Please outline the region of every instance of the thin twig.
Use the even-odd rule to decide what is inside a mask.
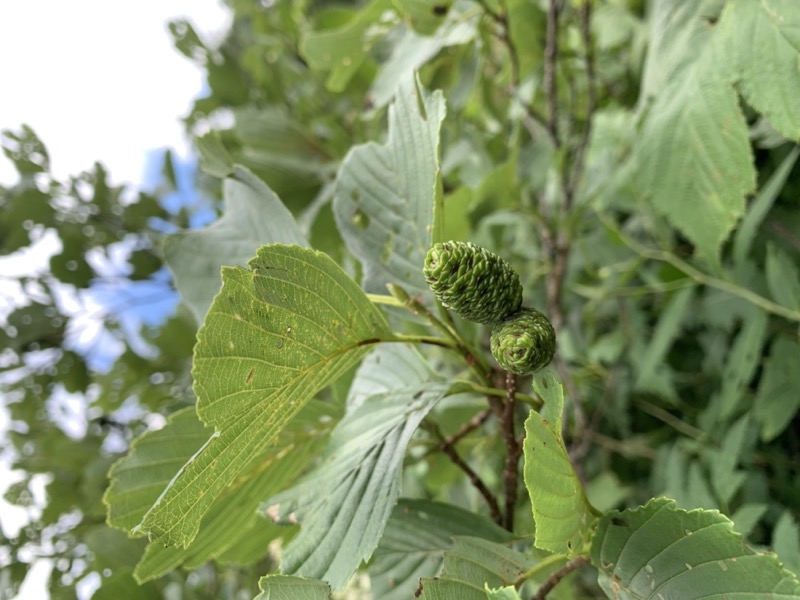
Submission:
[[[547,126],[556,147],[560,146],[558,126],[556,67],[558,56],[558,49],[557,38],[559,11],[559,0],[550,0],[548,5],[544,72],[544,85],[547,102],[548,112]]]
[[[514,374],[509,372],[506,376],[506,400],[501,423],[503,436],[506,447],[506,460],[503,475],[505,498],[505,517],[503,525],[507,530],[513,532],[514,526],[514,517],[518,491],[518,482],[519,460],[522,452],[521,447],[516,438],[515,429],[515,410],[516,404],[515,400],[516,378]]]
[[[800,311],[793,310],[778,304],[748,289],[731,282],[719,279],[701,271],[670,252],[649,248],[635,241],[622,232],[620,228],[608,217],[600,212],[596,212],[598,217],[610,231],[614,233],[625,245],[644,258],[666,262],[682,272],[700,284],[718,289],[739,297],[759,307],[767,312],[780,316],[795,322],[800,322]]]
[[[440,441],[439,445],[439,449],[448,456],[449,459],[467,475],[468,479],[485,500],[489,508],[490,515],[494,522],[501,526],[503,521],[498,502],[495,496],[481,478],[461,457],[456,450],[454,446],[449,444],[439,428],[435,423],[425,421],[425,427],[431,431]]]
[[[455,434],[445,440],[445,443],[449,446],[453,446],[465,437],[482,425],[487,421],[492,412],[491,409],[487,408],[473,417],[470,421],[463,425],[461,429]]]
[[[581,36],[585,49],[584,60],[587,82],[587,101],[585,122],[581,138],[572,163],[571,175],[568,181],[565,193],[565,208],[567,213],[571,207],[575,192],[583,170],[585,154],[590,139],[593,117],[596,105],[596,82],[595,63],[590,24],[592,0],[584,0],[580,10]]]
[[[573,571],[589,563],[589,558],[585,555],[579,555],[569,561],[561,567],[558,571],[554,572],[532,597],[531,600],[544,600],[549,592],[567,575]]]

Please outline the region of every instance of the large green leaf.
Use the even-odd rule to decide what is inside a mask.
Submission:
[[[534,378],[534,385],[545,402],[542,415],[532,410],[525,424],[524,457],[524,481],[531,499],[535,525],[535,546],[551,552],[571,555],[581,551],[595,520],[595,516],[568,456],[561,434],[561,410],[563,406],[563,388],[548,369]]]
[[[527,555],[500,544],[476,537],[456,537],[451,548],[445,552],[443,569],[440,576],[433,578],[423,578],[414,597],[424,600],[487,600],[487,588],[496,588],[512,585],[536,563]]]
[[[719,26],[720,34],[726,36],[724,42],[725,55],[730,60],[740,91],[749,104],[765,116],[775,128],[788,138],[796,141],[800,139],[800,104],[796,101],[800,94],[800,48],[792,44],[792,37],[800,26],[800,20],[797,3],[790,0],[733,0],[727,2]]]
[[[218,220],[202,230],[181,232],[167,237],[164,246],[165,259],[175,279],[176,287],[198,323],[202,323],[203,319],[220,287],[220,267],[225,266],[244,266],[260,246],[275,242],[308,246],[307,240],[291,214],[267,185],[243,167],[236,166],[232,176],[224,180],[223,188],[224,206],[222,215]]]
[[[800,584],[794,576],[783,568],[773,555],[755,552],[745,544],[741,536],[733,531],[733,523],[717,511],[697,510],[687,511],[676,508],[674,501],[660,497],[637,509],[611,512],[601,519],[592,540],[591,561],[599,570],[599,583],[609,597],[624,600],[641,600],[720,598],[780,598],[788,600],[800,598]]]
[[[334,201],[334,210],[338,226],[350,251],[364,264],[364,287],[368,292],[385,293],[387,283],[401,284],[410,293],[431,296],[421,272],[425,255],[431,244],[431,232],[439,166],[438,154],[440,126],[445,114],[445,104],[441,93],[426,94],[410,76],[401,85],[394,104],[389,109],[389,136],[385,145],[370,143],[354,147],[345,158],[338,175]]]
[[[652,33],[653,58],[649,59],[644,76],[647,86],[642,107],[645,116],[636,152],[638,160],[637,178],[644,194],[662,214],[694,244],[698,255],[715,264],[719,261],[719,249],[744,210],[744,196],[755,191],[755,175],[746,122],[741,112],[735,90],[718,68],[706,2],[687,3],[676,0],[665,0],[654,5]]]
[[[374,343],[394,339],[381,312],[367,298],[361,290],[327,255],[297,246],[271,244],[260,248],[256,257],[249,262],[250,269],[235,267],[223,269],[223,288],[213,304],[198,335],[193,368],[198,414],[203,422],[214,426],[215,432],[200,451],[185,464],[137,528],[166,545],[188,545],[196,536],[201,519],[216,497],[263,451],[315,394],[357,363]]]
[[[418,425],[432,407],[447,393],[450,386],[430,369],[426,369],[425,377],[420,380],[411,371],[402,386],[370,397],[349,412],[333,431],[331,441],[320,464],[294,487],[272,498],[266,503],[265,512],[280,520],[301,523],[300,533],[284,550],[281,567],[283,572],[324,579],[335,589],[341,589],[364,560],[368,559],[376,547],[399,494],[401,469],[406,448]],[[394,355],[417,354],[411,347],[393,346],[380,349],[383,367],[388,372],[407,363],[407,359],[393,360]]]
[[[330,600],[332,596],[330,588],[327,583],[317,580],[294,576],[278,575],[270,575],[261,578],[259,582],[260,594],[253,600]]]
[[[401,499],[394,510],[375,553],[369,572],[373,596],[382,600],[405,600],[411,597],[419,584],[419,578],[435,576],[441,567],[444,553],[452,544],[452,539],[457,536],[475,536],[493,542],[501,543],[510,541],[512,534],[480,515],[452,505],[422,500]]]

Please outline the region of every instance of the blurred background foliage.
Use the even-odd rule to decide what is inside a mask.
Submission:
[[[775,548],[794,572],[800,571],[797,518],[800,507],[800,384],[798,326],[800,319],[800,171],[795,168],[800,122],[781,127],[763,118],[756,99],[740,100],[750,141],[744,157],[755,183],[741,185],[742,206],[721,209],[734,228],[702,239],[674,213],[701,220],[691,207],[664,205],[643,191],[653,159],[640,141],[649,134],[648,111],[668,82],[654,80],[654,70],[668,65],[680,81],[686,65],[671,65],[664,29],[660,16],[665,3],[624,0],[593,3],[589,30],[582,29],[582,2],[562,2],[557,38],[558,69],[549,73],[546,58],[547,3],[524,0],[374,0],[367,2],[229,0],[234,22],[221,45],[209,47],[185,20],[169,24],[176,49],[205,70],[209,90],[184,118],[187,133],[196,139],[202,164],[193,181],[204,200],[195,204],[173,201],[183,184],[170,154],[165,155],[162,184],[150,193],[114,187],[100,162],[66,182],[51,177],[45,143],[27,126],[3,133],[2,150],[20,174],[16,184],[0,190],[0,255],[17,255],[51,235],[59,240],[49,263],[28,274],[2,275],[4,303],[15,299],[1,326],[0,387],[9,422],[1,453],[21,478],[4,494],[7,501],[28,511],[28,525],[0,541],[0,597],[12,598],[34,560],[51,560],[51,598],[76,598],[82,585],[98,598],[251,598],[258,578],[275,567],[267,546],[170,574],[137,588],[131,574],[145,544],[107,526],[102,498],[108,469],[138,434],[161,425],[167,416],[193,403],[189,365],[197,323],[177,300],[159,245],[165,234],[209,222],[221,209],[220,180],[239,162],[268,183],[301,223],[313,247],[325,251],[354,274],[359,274],[335,227],[330,202],[337,168],[351,147],[384,136],[387,107],[400,74],[416,69],[425,88],[443,90],[449,112],[442,126],[441,156],[448,238],[470,240],[498,251],[517,267],[531,303],[550,310],[568,371],[567,392],[572,402],[567,434],[572,456],[599,508],[633,505],[663,493],[685,508],[718,508],[753,545]],[[432,455],[427,476],[405,484],[422,496],[446,501],[461,482],[454,466]],[[714,25],[725,2],[701,2],[684,16]],[[564,594],[596,593],[591,583],[577,581]],[[464,452],[479,461],[483,446],[465,441]],[[658,185],[685,191],[681,174]],[[557,296],[550,282],[561,268]],[[698,117],[700,135],[710,128]]]

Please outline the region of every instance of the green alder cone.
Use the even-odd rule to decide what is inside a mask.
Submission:
[[[495,323],[504,319],[518,310],[522,303],[522,287],[517,273],[504,259],[485,249],[468,242],[450,241],[436,244],[426,254],[423,272],[429,287],[444,306],[454,311],[464,319],[481,324]]]
[[[556,334],[549,320],[540,312],[531,308],[523,307],[516,313],[505,320],[494,325],[491,332],[490,341],[491,352],[498,364],[506,370],[519,375],[523,375],[535,373],[549,364],[554,356],[556,344]]]

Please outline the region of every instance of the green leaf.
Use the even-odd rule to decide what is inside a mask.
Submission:
[[[154,584],[147,584],[143,586],[138,586],[129,569],[117,569],[108,577],[104,577],[100,588],[91,596],[92,600],[149,600],[161,596],[161,591]]]
[[[445,104],[441,93],[426,94],[411,77],[402,83],[395,102],[389,109],[389,136],[385,145],[370,143],[354,147],[345,158],[338,176],[334,201],[334,215],[348,248],[364,265],[364,287],[368,292],[385,293],[387,283],[401,284],[410,293],[431,297],[422,272],[425,255],[431,244],[431,231],[439,165],[438,156],[440,126],[445,114]]]
[[[725,36],[724,51],[732,66],[740,91],[749,104],[765,116],[775,128],[786,137],[796,141],[800,139],[800,106],[796,100],[800,95],[800,47],[793,46],[791,37],[800,25],[797,13],[797,4],[789,0],[764,0],[757,2],[750,0],[734,0],[727,3],[719,25],[719,35]]]
[[[205,172],[213,176],[220,178],[225,178],[234,173],[235,168],[232,158],[223,145],[218,132],[212,131],[196,139],[195,143],[200,156],[200,168]]]
[[[215,499],[274,439],[317,392],[328,385],[360,360],[372,344],[394,339],[381,312],[370,302],[358,286],[328,256],[302,247],[273,244],[260,248],[249,269],[234,267],[223,269],[223,289],[215,299],[198,334],[193,371],[198,414],[203,422],[214,426],[215,432],[203,448],[184,465],[138,528],[165,545],[188,545],[197,534],[200,520]]]
[[[369,571],[373,596],[382,600],[405,600],[411,597],[419,584],[419,578],[435,576],[441,567],[444,553],[451,545],[453,537],[471,535],[493,542],[503,543],[510,541],[511,534],[484,517],[456,506],[423,500],[401,499],[394,510],[374,555]]]
[[[710,479],[717,497],[722,505],[729,505],[734,496],[747,478],[747,474],[744,470],[736,469],[741,457],[746,450],[746,442],[747,434],[751,430],[750,417],[747,413],[726,430],[720,449],[710,448],[706,450],[706,454],[709,458]]]
[[[370,91],[372,106],[378,108],[382,107],[392,99],[398,90],[398,82],[403,82],[412,78],[414,73],[427,63],[444,48],[466,44],[474,40],[478,33],[478,27],[483,11],[475,3],[458,1],[450,7],[446,19],[431,36],[424,36],[411,29],[406,29],[402,37],[397,41],[388,60],[382,65]]]
[[[664,383],[663,371],[666,355],[674,340],[680,332],[684,320],[694,294],[694,287],[686,287],[674,293],[661,314],[654,332],[648,345],[643,354],[631,358],[637,362],[638,374],[635,386],[637,390],[654,392],[661,391],[669,395],[674,395],[669,382]]]
[[[800,310],[800,274],[796,260],[792,260],[787,254],[772,244],[767,246],[766,273],[767,282],[771,295],[779,304],[795,310]]]
[[[363,561],[369,559],[377,545],[399,494],[401,470],[406,447],[419,424],[428,412],[449,390],[449,383],[443,382],[431,369],[426,369],[425,377],[420,380],[412,372],[402,386],[370,397],[349,412],[333,431],[330,443],[320,464],[294,487],[270,499],[265,505],[265,512],[282,521],[301,522],[300,534],[284,549],[281,566],[282,572],[324,579],[336,590],[342,589]],[[387,372],[409,360],[402,354],[417,354],[411,347],[394,345],[379,349]]]
[[[534,380],[537,391],[544,388],[544,416],[532,410],[525,424],[524,457],[524,479],[531,501],[536,528],[534,545],[538,548],[570,556],[581,551],[595,520],[594,512],[586,497],[585,492],[569,459],[561,434],[561,411],[555,412],[554,407],[563,407],[563,388],[550,373]]]
[[[326,582],[302,577],[279,575],[269,575],[259,579],[259,587],[261,591],[253,600],[331,600],[331,590]]]
[[[113,465],[108,474],[110,483],[102,499],[107,507],[107,521],[109,525],[129,532],[134,529],[183,465],[195,454],[208,438],[210,432],[199,420],[193,408],[189,407],[171,414],[165,426],[159,430],[145,433],[134,441],[128,454]]]
[[[489,600],[521,600],[521,597],[514,586],[507,586],[502,588],[490,589],[488,585],[486,585],[486,598]]]
[[[761,425],[761,438],[765,441],[770,441],[780,434],[790,423],[800,408],[800,372],[797,368],[797,358],[800,354],[800,344],[795,340],[779,337],[772,344],[759,385],[753,409],[753,416]]]
[[[676,508],[674,501],[660,497],[637,509],[611,512],[601,519],[592,540],[591,561],[600,572],[598,578],[599,584],[610,598],[643,599],[677,598],[688,600],[695,598],[800,598],[800,584],[794,576],[783,568],[773,555],[756,553],[745,544],[741,536],[733,531],[733,523],[717,511],[696,510],[687,511]]]
[[[202,230],[183,232],[166,237],[164,248],[166,261],[175,279],[176,287],[198,323],[202,323],[203,319],[220,287],[220,266],[244,266],[261,245],[274,242],[307,246],[307,242],[294,218],[268,186],[243,167],[235,167],[233,176],[225,180],[223,187],[224,204],[223,215],[214,223]]]
[[[270,448],[249,471],[238,477],[236,482],[224,491],[204,516],[198,534],[188,548],[177,546],[165,547],[158,543],[149,543],[134,572],[135,579],[140,583],[157,578],[180,566],[189,569],[195,568],[212,559],[217,559],[233,548],[244,546],[254,538],[262,542],[248,554],[239,553],[237,563],[242,566],[253,563],[267,554],[269,542],[276,538],[289,536],[294,531],[276,526],[259,517],[257,510],[263,499],[280,491],[295,481],[320,449],[320,443],[313,443],[313,435],[310,433],[279,447]]]
[[[786,509],[776,523],[773,533],[772,545],[773,549],[784,563],[786,567],[795,573],[795,575],[800,575],[800,528],[792,515],[791,511]]]
[[[308,61],[312,69],[330,73],[325,83],[326,87],[333,92],[342,92],[364,61],[370,46],[376,41],[373,36],[367,36],[367,29],[376,26],[380,16],[390,5],[389,0],[374,0],[369,5],[355,13],[352,20],[344,26],[335,29],[319,31],[311,31],[304,36],[300,45],[300,52]]]
[[[644,194],[663,215],[695,245],[697,254],[713,264],[718,264],[720,248],[744,210],[744,196],[754,191],[756,180],[746,122],[740,110],[736,93],[718,70],[712,40],[713,29],[709,26],[704,11],[705,3],[688,3],[666,0],[657,4],[653,14],[653,58],[649,58],[644,76],[648,91],[641,96],[652,104],[641,103],[646,113],[636,151],[639,163],[637,178]]]
[[[749,253],[754,239],[763,220],[773,205],[775,200],[781,192],[800,154],[800,148],[795,147],[786,156],[768,180],[759,191],[749,207],[735,235],[733,253],[735,262],[739,265],[743,264]]]
[[[731,519],[734,523],[735,530],[744,537],[747,538],[768,509],[768,505],[761,503],[744,503],[731,515]]]
[[[748,393],[749,384],[761,363],[763,346],[767,335],[768,317],[767,313],[759,309],[752,309],[726,356],[721,387],[712,396],[708,407],[700,417],[700,424],[705,430],[710,431],[721,422],[733,416]]]
[[[415,596],[421,600],[487,600],[487,587],[495,589],[512,585],[536,563],[530,557],[505,546],[476,537],[455,537],[451,548],[445,552],[443,569],[441,575],[435,578],[422,578]]]

